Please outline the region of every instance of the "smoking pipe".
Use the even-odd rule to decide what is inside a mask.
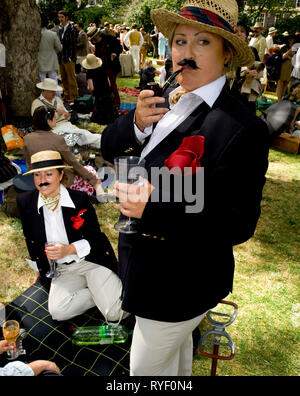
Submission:
[[[145,89],[149,89],[154,91],[154,95],[156,96],[160,96],[161,97],[170,86],[175,79],[178,74],[183,70],[183,69],[184,68],[180,69],[175,72],[168,78],[163,87],[160,87],[160,85],[158,83],[152,82],[147,83],[147,88]]]
[[[180,69],[176,71],[168,78],[163,87],[160,87],[158,83],[153,82],[147,83],[147,89],[153,90],[155,96],[163,96],[166,91],[171,85],[175,79],[178,74],[184,70],[182,67],[181,69]],[[188,66],[194,69],[197,69],[198,67],[195,62],[194,60],[188,59],[184,59],[177,63],[177,65],[182,66]]]

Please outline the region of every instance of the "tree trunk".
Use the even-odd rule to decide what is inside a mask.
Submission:
[[[31,103],[37,97],[39,92],[36,87],[36,83],[39,82],[39,74],[37,62],[37,58],[41,34],[41,24],[39,11],[35,0],[0,0],[0,40],[6,48],[6,68],[0,68],[0,77],[4,78],[7,84],[8,92],[8,112],[10,116],[21,116],[25,117],[30,116]]]

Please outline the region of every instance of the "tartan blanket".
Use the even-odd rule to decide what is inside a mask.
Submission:
[[[92,308],[82,315],[65,322],[54,321],[50,315],[48,309],[48,294],[49,284],[43,284],[38,281],[12,302],[5,307],[5,314],[6,320],[13,319],[19,321],[21,327],[27,331],[27,336],[23,341],[23,346],[26,351],[25,358],[19,357],[21,361],[30,362],[36,360],[47,360],[54,361],[61,370],[62,375],[67,376],[112,376],[127,377],[129,374],[129,359],[131,340],[131,336],[125,344],[94,345],[84,346],[79,346],[72,344],[71,339],[72,330],[70,326],[91,326],[104,324],[104,320],[101,314],[97,308]],[[129,329],[133,328],[132,318],[130,317],[121,322]],[[2,354],[1,359],[1,365],[7,364],[9,361],[3,362],[4,359]]]
[[[117,89],[122,92],[123,92],[128,95],[133,96],[139,96],[140,90],[141,89],[133,88],[121,87]]]

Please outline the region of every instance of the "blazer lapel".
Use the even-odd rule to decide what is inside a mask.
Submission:
[[[211,109],[205,102],[202,102],[189,116],[164,139],[148,153],[145,157],[146,161],[146,165],[153,167],[154,166],[163,166],[164,161],[172,152],[178,148],[182,141],[185,136],[195,135],[200,134],[200,129],[203,122],[205,118]]]

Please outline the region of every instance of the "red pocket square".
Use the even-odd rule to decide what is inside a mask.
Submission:
[[[195,136],[185,137],[182,142],[178,149],[173,152],[165,161],[165,165],[170,171],[170,173],[177,174],[194,174],[197,172],[197,168],[201,167],[200,159],[204,152],[204,136],[200,136]],[[189,171],[185,171],[185,168],[192,168]]]
[[[87,211],[87,209],[83,209],[78,212],[77,216],[75,216],[71,217],[71,221],[73,222],[73,226],[77,231],[84,223],[85,219],[82,218],[83,214]]]

